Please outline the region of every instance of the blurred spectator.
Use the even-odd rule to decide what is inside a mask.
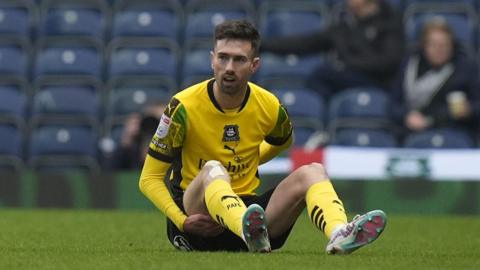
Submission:
[[[345,14],[340,14],[325,31],[301,36],[296,36],[265,40],[261,48],[264,51],[281,54],[293,53],[298,54],[305,54],[323,52],[332,52],[332,57],[318,67],[306,82],[307,87],[317,90],[327,98],[342,89],[357,86],[375,86],[383,88],[389,85],[396,72],[402,58],[404,47],[403,25],[400,16],[383,0],[346,0],[347,9]]]
[[[116,148],[113,157],[112,164],[114,169],[136,169],[142,167],[148,150],[148,146],[154,133],[156,130],[162,114],[166,106],[166,101],[157,100],[148,102],[141,113],[133,113],[127,117],[123,128],[119,145]]]
[[[407,131],[418,131],[434,127],[445,127],[462,128],[468,131],[474,131],[480,108],[478,102],[479,91],[478,78],[478,72],[475,62],[467,58],[461,47],[454,39],[454,35],[447,23],[440,16],[426,23],[422,30],[421,38],[419,46],[411,51],[402,65],[397,79],[394,84],[392,94],[396,105],[392,108],[394,117]]]

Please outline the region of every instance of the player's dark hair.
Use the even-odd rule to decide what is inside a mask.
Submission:
[[[218,40],[229,39],[237,39],[249,41],[251,42],[251,45],[254,51],[254,56],[257,56],[259,52],[260,42],[260,35],[258,31],[253,24],[245,20],[231,20],[218,24],[215,29],[213,44],[215,45]]]

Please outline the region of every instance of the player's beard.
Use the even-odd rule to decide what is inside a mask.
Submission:
[[[236,76],[232,75],[224,75],[220,77],[222,78],[219,82],[219,87],[221,92],[228,95],[233,96],[239,94],[242,90],[242,88],[246,87],[246,83],[245,83]],[[224,76],[235,77],[235,81],[229,83],[224,80]]]

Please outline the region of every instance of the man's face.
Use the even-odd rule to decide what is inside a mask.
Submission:
[[[215,45],[214,50],[211,54],[211,62],[214,72],[214,76],[220,91],[226,94],[234,95],[244,90],[251,76],[257,69],[259,65],[259,58],[254,56],[254,50],[251,45],[250,41],[235,39],[223,39],[217,41]]]

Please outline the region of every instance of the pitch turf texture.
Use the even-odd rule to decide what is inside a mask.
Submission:
[[[300,218],[284,248],[269,254],[230,253],[224,252],[194,252],[190,253],[175,251],[166,238],[164,217],[157,212],[37,210],[25,210],[3,209],[0,212],[0,269],[187,269],[191,270],[200,269],[295,269],[436,269],[480,269],[480,218],[460,216],[389,216],[387,227],[381,238],[372,244],[348,256],[327,256],[324,251],[326,240],[313,226],[304,214]]]

